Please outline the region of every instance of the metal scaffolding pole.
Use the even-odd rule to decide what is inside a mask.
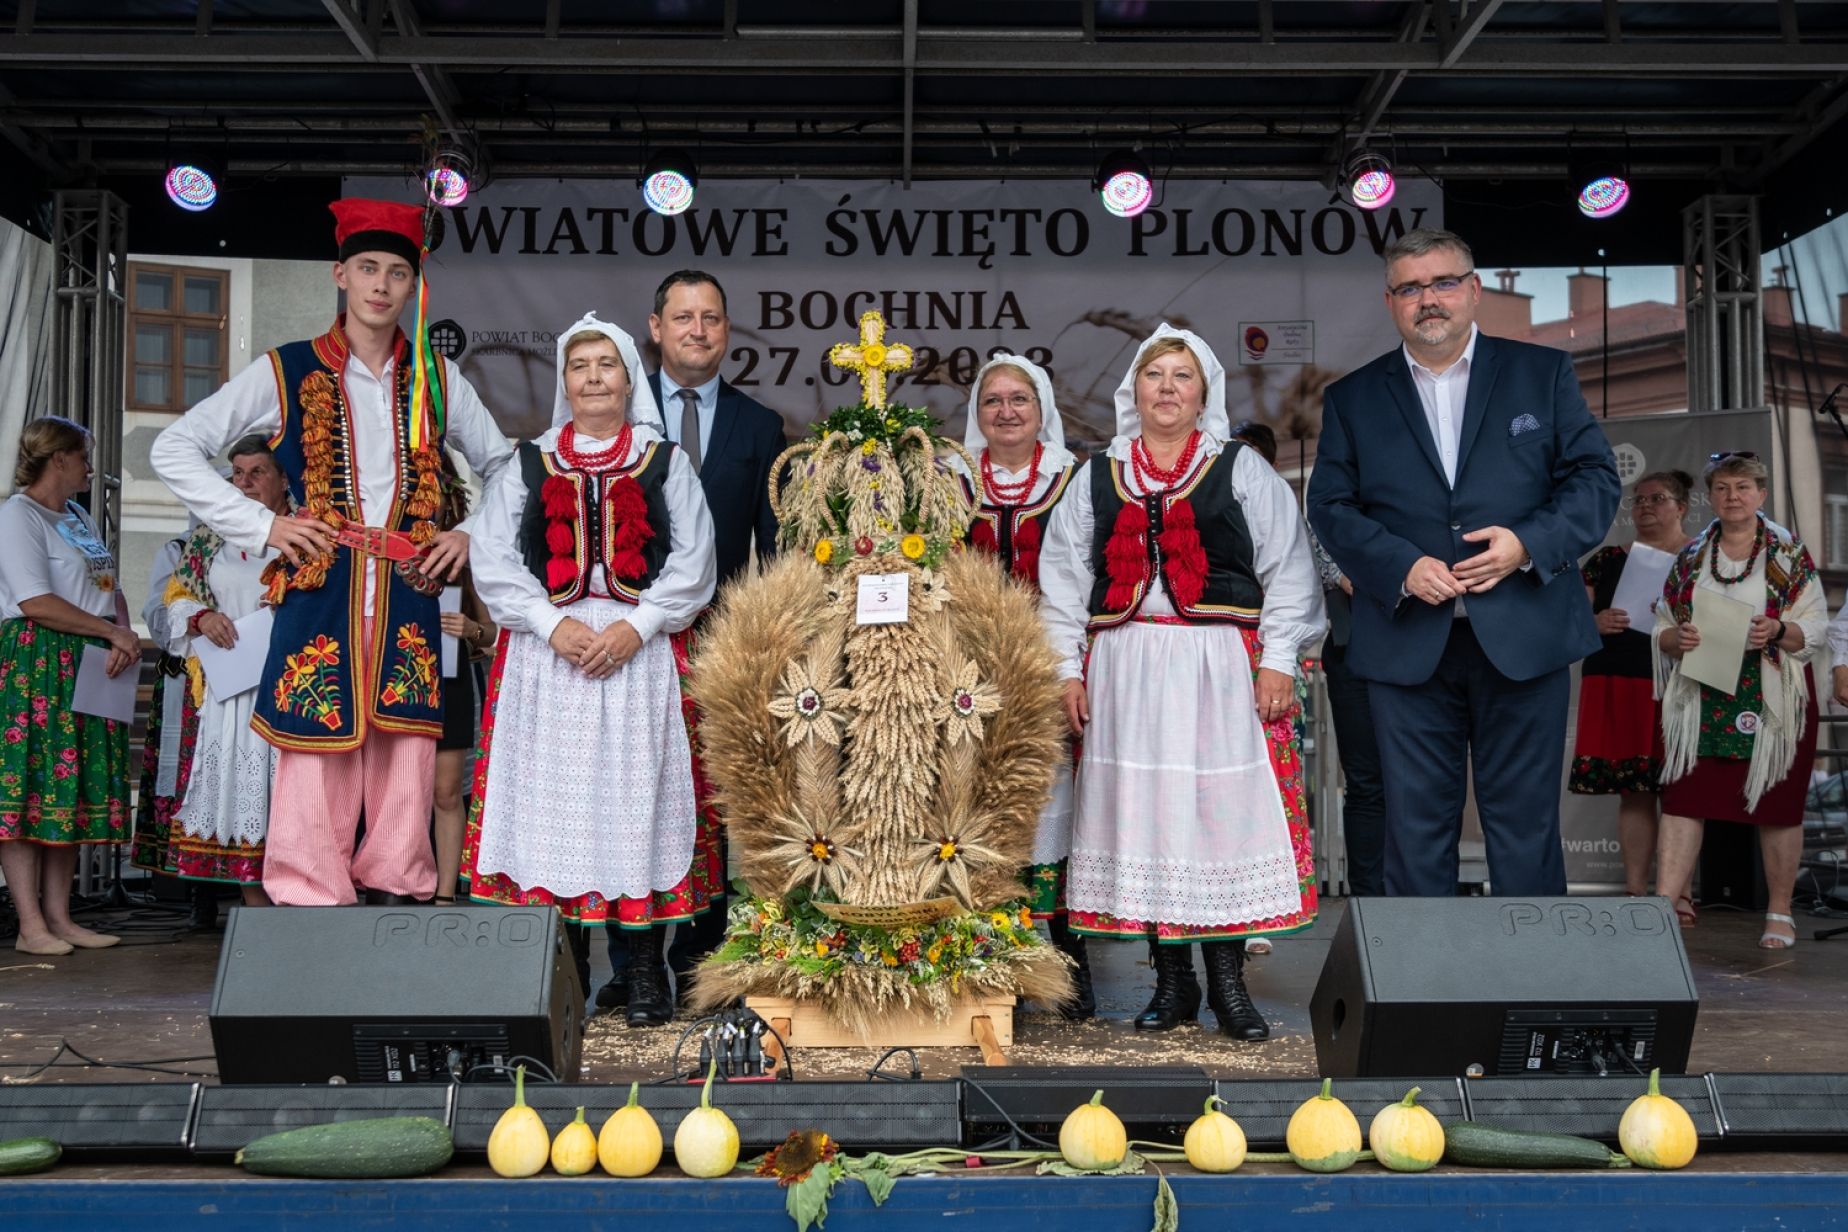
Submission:
[[[124,422],[125,302],[127,255],[127,206],[117,195],[101,190],[68,190],[56,192],[53,237],[54,348],[52,370],[52,408],[85,426],[93,434],[95,474],[89,507],[111,551],[120,554],[122,445]]]
[[[1765,403],[1764,336],[1761,290],[1758,197],[1745,195],[1711,195],[1700,199],[1683,210],[1688,393],[1690,411],[1736,410],[1760,406]]]

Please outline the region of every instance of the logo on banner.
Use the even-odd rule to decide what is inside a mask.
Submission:
[[[1615,465],[1622,484],[1627,487],[1645,473],[1646,459],[1642,451],[1634,445],[1624,441],[1613,446]]]
[[[436,353],[453,361],[459,360],[467,348],[467,333],[454,319],[443,319],[431,324],[428,328],[428,332],[432,348]]]
[[[1239,327],[1243,362],[1247,364],[1312,364],[1314,360],[1314,321],[1286,321],[1280,322],[1242,323]]]
[[[1254,361],[1261,361],[1269,347],[1269,336],[1262,327],[1254,325],[1246,328],[1244,335],[1244,342],[1247,358]]]

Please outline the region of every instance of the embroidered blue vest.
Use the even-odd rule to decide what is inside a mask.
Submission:
[[[252,722],[253,729],[278,748],[312,752],[342,752],[358,747],[371,729],[436,737],[442,730],[439,590],[418,576],[416,587],[406,578],[413,566],[337,546],[317,585],[314,568],[293,569],[291,586],[277,606],[267,660]],[[332,508],[354,523],[362,522],[344,379],[348,347],[339,324],[326,335],[270,351],[282,409],[282,428],[270,442],[297,505],[308,505],[310,459],[320,449],[331,450],[327,496]],[[406,509],[418,478],[410,458],[410,350],[400,335],[394,369],[394,425],[400,484],[384,529],[409,532],[416,521]],[[363,647],[364,677],[355,672],[355,652],[363,635],[366,569],[377,577],[370,645]],[[445,365],[437,364],[437,380],[446,380]]]

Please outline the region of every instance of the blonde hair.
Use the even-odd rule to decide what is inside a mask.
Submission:
[[[1138,371],[1162,356],[1174,353],[1185,353],[1193,362],[1200,374],[1204,376],[1204,366],[1185,340],[1169,335],[1165,335],[1148,345],[1139,356],[1137,364]]]
[[[983,375],[980,386],[976,390],[978,403],[988,384],[995,376],[1003,374],[1010,375],[1023,382],[1032,391],[1036,404],[1039,400],[1038,384],[1026,370],[1017,364],[1010,362],[999,362],[990,367]]]
[[[613,338],[599,330],[585,329],[569,335],[565,343],[563,354],[567,363],[573,350],[583,345],[601,342],[606,342],[616,349],[618,361],[623,368],[627,382],[633,389],[634,383],[634,374],[629,371],[627,363],[622,355],[620,347]]]
[[[44,416],[27,423],[20,436],[14,476],[14,491],[23,491],[38,481],[55,455],[88,448],[90,432],[81,425],[61,416]]]
[[[1761,459],[1734,453],[1714,461],[1709,462],[1703,473],[1704,484],[1710,491],[1716,478],[1723,477],[1753,479],[1761,490],[1768,489],[1768,469]]]

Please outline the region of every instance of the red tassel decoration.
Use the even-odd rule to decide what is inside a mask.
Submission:
[[[1024,519],[1018,525],[1013,537],[1014,559],[1010,570],[1015,576],[1037,587],[1041,538],[1040,526],[1036,520]]]
[[[546,540],[547,548],[554,557],[571,555],[574,547],[575,537],[572,525],[568,522],[554,520],[549,523],[546,532]]]
[[[1164,528],[1159,537],[1163,557],[1164,573],[1177,607],[1184,611],[1197,607],[1204,593],[1207,577],[1208,564],[1197,530],[1194,514],[1189,502],[1183,498],[1175,500],[1165,513]]]
[[[992,554],[998,552],[998,544],[993,524],[989,519],[980,518],[973,523],[969,535],[969,543],[971,547]]]
[[[607,562],[611,573],[620,578],[631,579],[640,577],[645,573],[646,565],[645,559],[638,550],[616,550]]]
[[[553,557],[547,564],[547,583],[549,591],[558,592],[572,585],[577,579],[577,569],[574,561],[568,558]]]
[[[1121,506],[1105,550],[1106,573],[1110,583],[1106,592],[1104,607],[1111,612],[1126,611],[1134,600],[1137,586],[1146,580],[1148,565],[1146,539],[1149,524],[1145,509],[1138,499]]]
[[[646,498],[638,482],[632,477],[623,477],[606,489],[605,505],[607,520],[612,528],[611,543],[617,559],[642,561],[638,549],[654,537],[655,529],[649,521]],[[613,561],[611,567],[620,577],[639,577],[646,567],[638,564],[632,573],[619,569]]]
[[[555,475],[547,478],[542,482],[541,493],[543,512],[548,518],[557,519],[561,518],[575,520],[577,508],[577,487],[571,480]]]

